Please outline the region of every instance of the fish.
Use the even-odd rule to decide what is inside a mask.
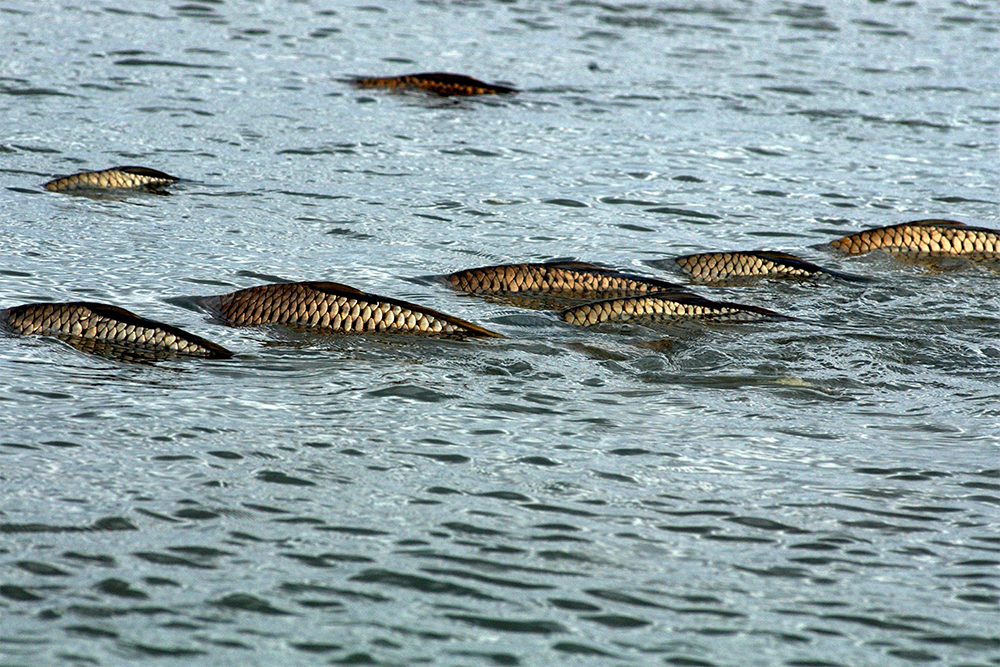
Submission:
[[[179,357],[198,357],[210,359],[227,359],[233,356],[232,352],[219,345],[170,325],[144,318],[122,308],[106,304],[82,302],[31,303],[0,310],[0,328],[12,334],[52,336],[82,351],[127,361],[148,361]]]
[[[670,323],[682,320],[697,320],[730,323],[792,318],[764,308],[742,304],[712,301],[688,292],[664,293],[641,296],[607,299],[568,308],[558,314],[566,322],[581,326],[592,326],[605,323],[636,321],[642,323]]]
[[[59,177],[43,184],[44,189],[54,192],[67,192],[77,190],[110,189],[135,189],[158,190],[166,187],[176,182],[180,179],[160,171],[140,166],[119,166],[101,171],[81,172],[66,176]]]
[[[458,290],[478,295],[527,296],[544,296],[580,300],[591,300],[640,295],[663,291],[683,291],[681,286],[654,278],[620,272],[583,262],[569,261],[487,266],[469,269],[442,276],[443,281]]]
[[[788,253],[770,251],[757,250],[693,254],[674,258],[681,270],[695,281],[704,284],[738,282],[761,278],[781,278],[804,279],[819,276],[830,276],[850,281],[863,281],[868,279],[863,277],[826,269]]]
[[[431,73],[417,73],[391,77],[358,77],[348,80],[359,88],[381,88],[416,89],[438,94],[444,96],[469,96],[489,94],[512,94],[518,92],[515,88],[494,84],[490,84],[465,75],[437,72]]]
[[[503,337],[473,323],[404,301],[366,293],[349,286],[331,282],[298,282],[262,285],[202,299],[205,306],[218,315],[225,324],[237,327],[277,324],[320,333],[388,332],[458,337]]]
[[[882,249],[894,254],[910,257],[963,257],[971,259],[1000,259],[1000,230],[969,226],[957,221],[928,219],[910,222],[862,231],[830,242],[835,249],[851,254],[862,254],[878,249]]]

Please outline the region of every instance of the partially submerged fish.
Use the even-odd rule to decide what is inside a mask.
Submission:
[[[460,271],[444,276],[443,280],[457,290],[479,295],[542,295],[573,299],[591,300],[648,294],[660,291],[677,291],[683,289],[678,285],[657,279],[601,268],[590,263],[561,261],[559,262],[533,263],[487,266]]]
[[[826,275],[850,281],[865,280],[861,277],[826,269],[790,254],[779,252],[758,250],[754,251],[720,252],[695,254],[674,258],[681,270],[697,282],[706,284],[742,281],[767,277],[802,279]]]
[[[1000,230],[968,226],[961,222],[942,220],[920,220],[859,232],[833,241],[829,244],[839,250],[852,254],[863,254],[880,248],[891,253],[911,257],[933,257],[948,256],[975,259],[1000,259]]]
[[[486,83],[468,76],[462,75],[438,72],[431,73],[418,73],[392,77],[359,77],[349,80],[358,88],[375,88],[418,89],[446,96],[456,95],[461,96],[468,96],[490,94],[508,94],[518,92],[515,88],[499,85]]]
[[[500,337],[500,335],[472,323],[436,311],[403,301],[365,293],[348,286],[330,282],[300,282],[257,286],[218,296],[204,298],[203,302],[227,324],[240,327],[276,324],[328,333],[389,332],[461,337],[466,336]]]
[[[704,320],[716,322],[743,322],[770,319],[789,319],[788,317],[767,309],[754,306],[733,303],[712,301],[691,293],[676,292],[672,293],[659,293],[646,296],[607,299],[565,309],[560,314],[561,318],[569,323],[582,326],[591,326],[603,323],[621,323],[632,321],[643,323],[668,323],[680,320]]]
[[[150,360],[187,356],[219,359],[232,357],[232,352],[205,339],[172,326],[144,318],[119,307],[91,302],[65,302],[61,303],[33,303],[0,310],[0,328],[15,334],[53,336],[82,351],[129,361]]]
[[[168,186],[178,181],[178,178],[157,170],[139,166],[120,166],[101,171],[81,172],[57,178],[42,185],[45,189],[55,192],[65,192],[77,190],[110,189],[138,189],[157,190]]]

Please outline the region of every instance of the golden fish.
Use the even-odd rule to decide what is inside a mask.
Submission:
[[[203,298],[206,306],[218,314],[226,324],[239,327],[278,324],[325,333],[390,332],[460,337],[467,336],[501,337],[500,335],[472,323],[426,308],[399,300],[365,293],[351,287],[331,282],[301,282],[257,286],[218,296]]]
[[[62,303],[33,303],[0,310],[0,328],[14,334],[53,336],[82,351],[129,361],[154,360],[174,357],[189,356],[217,359],[232,357],[232,352],[203,338],[166,324],[143,318],[119,307],[91,302],[66,302]]]
[[[379,88],[416,89],[434,93],[444,96],[468,96],[490,94],[509,94],[518,92],[515,88],[487,83],[464,75],[436,72],[411,74],[393,77],[359,77],[349,80],[358,88]]]
[[[83,172],[57,178],[48,182],[43,185],[47,190],[55,192],[64,192],[78,190],[109,189],[138,189],[157,190],[168,186],[179,180],[178,178],[156,170],[138,166],[120,166],[101,171]]]
[[[853,281],[864,280],[864,278],[826,269],[790,254],[780,252],[754,251],[720,252],[695,254],[674,258],[681,270],[697,282],[705,284],[737,282],[767,277],[803,279],[821,275],[827,275]]]
[[[648,294],[660,291],[677,291],[682,289],[679,285],[656,279],[602,268],[588,263],[562,261],[542,263],[529,263],[489,266],[464,270],[443,276],[443,280],[457,290],[479,295],[526,296],[547,296],[565,299],[590,300]]]
[[[691,293],[677,292],[673,293],[660,293],[644,296],[607,299],[562,310],[560,316],[568,323],[583,326],[591,326],[608,322],[670,323],[680,320],[704,320],[716,322],[742,322],[769,319],[791,319],[774,311],[754,306],[733,303],[712,301]]]
[[[883,249],[891,253],[911,257],[937,257],[948,256],[975,259],[1000,259],[1000,231],[991,229],[968,226],[961,222],[941,220],[921,220],[862,231],[833,241],[829,244],[839,250],[852,254],[862,254],[878,249]]]

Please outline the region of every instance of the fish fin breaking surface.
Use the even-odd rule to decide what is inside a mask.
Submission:
[[[191,356],[207,358],[231,358],[232,352],[215,343],[167,324],[144,318],[124,309],[111,305],[89,302],[65,302],[61,303],[33,303],[0,310],[0,327],[13,334],[53,336],[83,351],[130,360],[153,360],[172,357]]]
[[[142,189],[155,190],[166,187],[178,181],[179,178],[154,169],[140,166],[120,166],[100,171],[86,171],[64,176],[51,180],[43,185],[45,189],[55,192],[65,192],[77,190],[116,189]]]
[[[865,280],[864,278],[823,268],[789,253],[761,250],[703,253],[676,257],[675,261],[683,272],[690,276],[692,280],[705,284],[719,284],[733,282],[742,282],[762,278],[782,278],[803,279],[827,275],[851,281]]]
[[[313,330],[323,333],[391,332],[460,337],[470,336],[497,337],[501,336],[473,323],[427,308],[400,300],[366,293],[349,286],[330,282],[300,282],[263,285],[204,299],[205,305],[215,312],[227,324],[240,327],[278,324]]]
[[[583,262],[561,262],[528,263],[486,266],[460,271],[444,276],[444,281],[455,289],[477,295],[511,295],[524,296],[539,295],[578,299],[597,299],[638,295],[667,290],[682,290],[681,286],[653,278],[606,269]]]
[[[418,73],[392,77],[357,77],[349,80],[358,88],[381,88],[414,89],[435,93],[444,96],[465,96],[499,94],[510,94],[518,92],[515,88],[495,84],[491,84],[463,75],[440,72],[431,72],[427,73]]]
[[[718,322],[744,322],[771,319],[792,319],[779,313],[760,307],[742,304],[712,301],[691,293],[683,292],[657,293],[644,296],[620,298],[602,300],[566,309],[560,312],[561,319],[569,323],[582,326],[590,326],[606,323],[622,323],[630,321],[653,323],[668,323],[683,320],[704,320]]]
[[[910,222],[867,230],[843,237],[829,243],[833,248],[851,254],[861,254],[880,249],[894,254],[912,257],[963,257],[971,259],[1000,259],[1000,230],[969,226],[957,221],[931,219]]]

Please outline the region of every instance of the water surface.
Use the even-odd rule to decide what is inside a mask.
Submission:
[[[998,229],[999,12],[990,3],[603,3],[574,2],[204,3],[7,3],[0,8],[0,172],[3,176],[0,305],[78,299],[108,302],[184,328],[237,351],[236,360],[130,365],[86,356],[46,339],[0,337],[0,654],[3,664],[368,664],[982,665],[1000,664],[1000,347],[996,268],[953,261],[933,268],[874,255],[845,259],[822,244],[862,228],[940,217]],[[412,278],[490,263],[574,257],[681,282],[666,259],[691,252],[758,248],[789,251],[825,266],[876,278],[872,283],[815,282],[698,289],[705,296],[757,304],[796,316],[798,321],[745,325],[579,330],[548,314],[466,296]],[[189,299],[275,280],[331,280],[436,308],[506,334],[498,341],[320,338],[279,330],[231,330],[211,321]],[[351,89],[345,76],[456,71],[521,88],[516,97],[459,100]],[[169,195],[58,196],[38,187],[54,175],[137,163],[186,177]]]

